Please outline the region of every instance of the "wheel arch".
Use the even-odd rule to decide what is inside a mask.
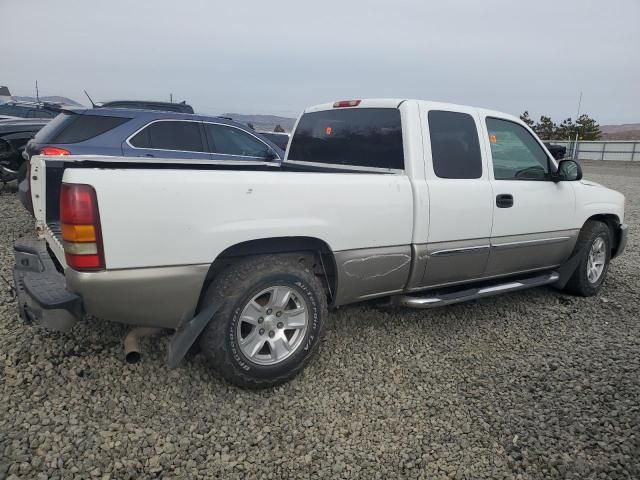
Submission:
[[[230,246],[220,253],[210,266],[202,286],[198,303],[198,311],[202,303],[204,293],[211,282],[224,270],[235,263],[250,256],[273,254],[301,254],[300,261],[311,267],[316,275],[320,276],[327,293],[329,304],[334,300],[337,286],[337,271],[334,253],[326,241],[314,237],[296,236],[294,237],[270,237],[246,241]]]
[[[599,213],[591,216],[586,220],[583,226],[590,221],[599,221],[607,225],[609,229],[611,236],[611,248],[612,252],[616,251],[620,242],[619,227],[621,223],[620,219],[617,214]]]

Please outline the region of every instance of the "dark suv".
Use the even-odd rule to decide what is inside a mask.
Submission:
[[[102,107],[93,109],[65,110],[40,130],[32,140],[27,143],[24,154],[27,161],[36,154],[53,155],[101,155],[135,157],[148,157],[221,161],[281,162],[285,152],[272,142],[245,126],[225,118],[179,113]],[[29,190],[29,183],[26,179],[19,184],[19,197],[25,207],[31,211],[31,198]]]
[[[58,114],[63,106],[59,104],[44,102],[39,103],[35,102],[10,101],[6,103],[0,104],[0,115],[6,116],[26,118],[53,118]]]

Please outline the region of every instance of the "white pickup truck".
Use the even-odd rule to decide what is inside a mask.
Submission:
[[[21,317],[26,320],[64,331],[85,314],[121,323],[173,330],[167,362],[174,367],[195,341],[223,377],[236,384],[251,387],[270,386],[289,379],[303,368],[317,348],[328,308],[385,296],[391,306],[428,308],[550,283],[582,296],[595,295],[605,279],[610,259],[622,253],[627,239],[623,195],[582,178],[580,166],[569,159],[557,163],[538,137],[516,117],[483,109],[417,100],[372,99],[334,102],[306,109],[297,121],[284,162],[190,161],[94,156],[34,157],[29,171],[38,239],[20,239],[15,246],[16,264],[14,272]]]

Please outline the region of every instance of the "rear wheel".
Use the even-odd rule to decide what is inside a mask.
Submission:
[[[581,257],[577,268],[565,287],[567,291],[580,296],[592,296],[597,294],[605,280],[608,270],[611,253],[611,235],[610,230],[606,224],[598,221],[588,221],[581,231],[576,246],[576,250],[581,252]]]
[[[310,268],[302,264],[293,255],[269,255],[248,258],[224,271],[207,289],[203,306],[222,301],[222,305],[200,338],[201,349],[221,376],[230,382],[243,387],[258,388],[273,386],[292,378],[307,364],[317,349],[323,324],[327,314],[326,298],[322,284]]]

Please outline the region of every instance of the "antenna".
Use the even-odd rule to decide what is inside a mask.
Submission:
[[[95,104],[85,89],[84,91],[85,95],[86,95],[90,102],[93,108],[96,108],[96,105]]]
[[[36,78],[35,85],[36,91],[36,95],[37,103],[40,103],[39,96],[38,82]]]
[[[576,132],[574,144],[573,159],[574,161],[578,159],[576,159],[578,147],[578,138],[579,130],[577,126],[576,128]],[[582,97],[582,92],[581,90],[579,98],[578,109],[576,117],[576,125],[580,114],[581,105]]]
[[[170,103],[173,103],[173,96],[171,92],[170,95]]]

